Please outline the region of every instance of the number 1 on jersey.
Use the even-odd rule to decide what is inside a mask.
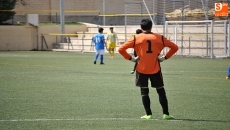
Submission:
[[[149,49],[145,52],[148,53],[152,53],[151,46],[151,41],[149,40],[147,40],[148,48]]]

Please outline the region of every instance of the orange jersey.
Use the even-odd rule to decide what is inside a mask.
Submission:
[[[178,46],[172,42],[166,39],[166,38],[159,34],[149,33],[142,33],[135,36],[135,41],[133,36],[132,38],[131,38],[122,45],[120,47],[118,51],[125,59],[129,60],[131,57],[132,56],[125,51],[129,48],[134,48],[135,52],[136,50],[137,57],[138,55],[140,59],[136,68],[137,71],[144,74],[153,74],[157,73],[160,69],[160,67],[158,59],[158,55],[160,54],[164,47],[169,47],[170,49],[165,56],[166,56],[167,59],[171,57],[173,54],[177,52],[178,48]]]

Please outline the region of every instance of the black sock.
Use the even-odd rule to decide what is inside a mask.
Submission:
[[[157,89],[157,90],[159,97],[159,101],[161,105],[163,110],[163,114],[169,115],[168,108],[168,102],[164,88],[159,88],[161,89]]]
[[[142,96],[142,102],[143,104],[147,115],[152,115],[152,112],[150,108],[150,99],[148,95],[146,96]]]

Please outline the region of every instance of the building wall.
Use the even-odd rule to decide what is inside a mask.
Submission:
[[[47,34],[52,33],[60,33],[60,26],[57,26],[54,25],[50,26],[39,26],[38,31],[38,43],[37,40],[37,31],[35,27],[29,26],[0,26],[0,51],[15,50],[31,50],[36,49],[41,50],[42,42],[41,37],[43,33],[44,35],[44,36],[48,46],[48,49],[46,48],[45,44],[43,44],[43,48],[44,50],[49,50],[53,49],[53,43],[57,42],[56,41],[56,36],[51,36]],[[81,26],[67,25],[65,27],[65,33],[68,34],[73,34],[77,32],[78,31],[83,32],[87,31],[87,27],[85,25]],[[57,37],[58,42],[60,42],[60,36]],[[38,49],[37,47],[38,45]]]
[[[100,14],[104,13],[103,12],[103,7],[105,7],[105,13],[108,14],[123,14],[125,10],[124,8],[125,2],[130,4],[131,3],[142,3],[142,0],[63,0],[64,2],[64,9],[67,10],[100,10]],[[15,9],[22,10],[59,10],[60,8],[60,0],[24,0],[26,1],[28,5],[27,6],[23,6],[19,4],[16,5]],[[158,12],[163,11],[165,5],[165,11],[168,12],[174,11],[174,10],[182,7],[182,2],[171,2],[171,0],[145,0],[145,2],[148,7],[150,12]],[[189,7],[190,9],[203,8],[203,7],[202,3],[209,8],[214,8],[214,3],[227,1],[229,0],[203,0],[203,2],[200,0],[183,0],[184,5],[185,7]],[[133,8],[135,8],[140,5],[136,4],[132,4]],[[19,12],[16,14],[25,14],[21,12]],[[105,1],[105,6],[103,6],[103,1]],[[144,7],[146,5],[142,4],[143,8]],[[48,14],[51,14],[46,12],[45,14],[50,15]]]
[[[32,50],[30,49],[34,48],[34,40],[32,36],[34,31],[32,27],[28,27],[14,26],[0,26],[0,50]]]
[[[103,12],[103,0],[67,0],[69,1],[64,0],[64,9],[67,10],[100,10],[100,14],[104,13]],[[18,10],[59,10],[60,8],[60,1],[58,0],[24,0],[26,1],[28,5],[27,6],[23,6],[19,4],[16,5],[15,9]],[[105,3],[106,9],[106,14],[119,14],[124,13],[124,0],[115,1],[113,0],[104,0],[107,2]],[[17,15],[22,14],[26,14],[23,12],[17,12]],[[47,12],[43,14],[49,15],[51,13],[47,13]]]
[[[103,12],[103,0],[67,0],[69,1],[64,1],[65,19],[66,21],[77,22],[86,22],[90,23],[97,24],[101,21],[99,15],[104,13]],[[38,0],[40,1],[34,0],[25,0],[28,4],[27,6],[23,6],[19,4],[16,5],[15,10],[17,10],[14,18],[14,22],[21,21],[21,22],[25,22],[26,18],[26,14],[31,13],[39,14],[39,21],[42,22],[59,22],[60,20],[60,11],[59,13],[60,7],[60,1],[58,0]],[[123,14],[124,12],[124,1],[120,1],[106,0],[105,6],[104,6],[106,11],[105,14]],[[115,19],[110,17],[107,20],[108,25],[114,24],[118,21]],[[70,12],[72,11],[84,11],[82,12]],[[88,12],[90,11],[96,11],[94,12]]]
[[[148,11],[146,9],[144,4],[143,4],[142,0],[68,0],[64,0],[64,5],[65,15],[65,20],[68,21],[81,22],[85,22],[102,25],[124,25],[125,23],[124,15],[126,10],[128,14],[142,14],[140,13],[146,14],[149,10],[149,12],[153,14],[158,13],[154,18],[156,24],[162,24],[163,17],[164,13],[172,12],[176,9],[181,9],[183,4],[185,8],[193,10],[196,9],[203,9],[204,7],[209,10],[214,8],[214,3],[217,2],[228,1],[226,0],[203,0],[203,2],[200,0],[183,0],[183,2],[173,2],[170,0],[145,0],[146,5],[148,8]],[[25,21],[25,15],[29,13],[34,13],[39,14],[39,18],[40,22],[59,22],[60,20],[59,12],[60,8],[60,0],[25,0],[28,5],[24,6],[17,4],[15,9],[20,11],[16,11],[16,14],[14,18],[14,22],[21,21]],[[85,12],[67,12],[72,10],[83,11],[87,11]],[[199,20],[206,20],[203,13]],[[110,15],[114,15],[116,14],[124,14],[119,16],[108,16]],[[92,10],[97,12],[87,12]],[[104,14],[104,12],[106,16],[99,16]],[[131,18],[129,19],[132,21],[134,20]],[[179,18],[175,20],[182,20]],[[144,10],[140,11],[140,9],[141,8]],[[137,3],[141,3],[141,6]],[[196,20],[195,18],[190,20]],[[103,1],[105,1],[104,5]],[[189,20],[191,19],[184,19]]]

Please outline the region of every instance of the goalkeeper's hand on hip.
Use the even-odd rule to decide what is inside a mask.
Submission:
[[[167,59],[165,55],[160,54],[158,57],[159,62],[162,62]]]
[[[137,55],[137,57],[131,56],[131,58],[129,60],[133,62],[138,62],[139,58]]]

